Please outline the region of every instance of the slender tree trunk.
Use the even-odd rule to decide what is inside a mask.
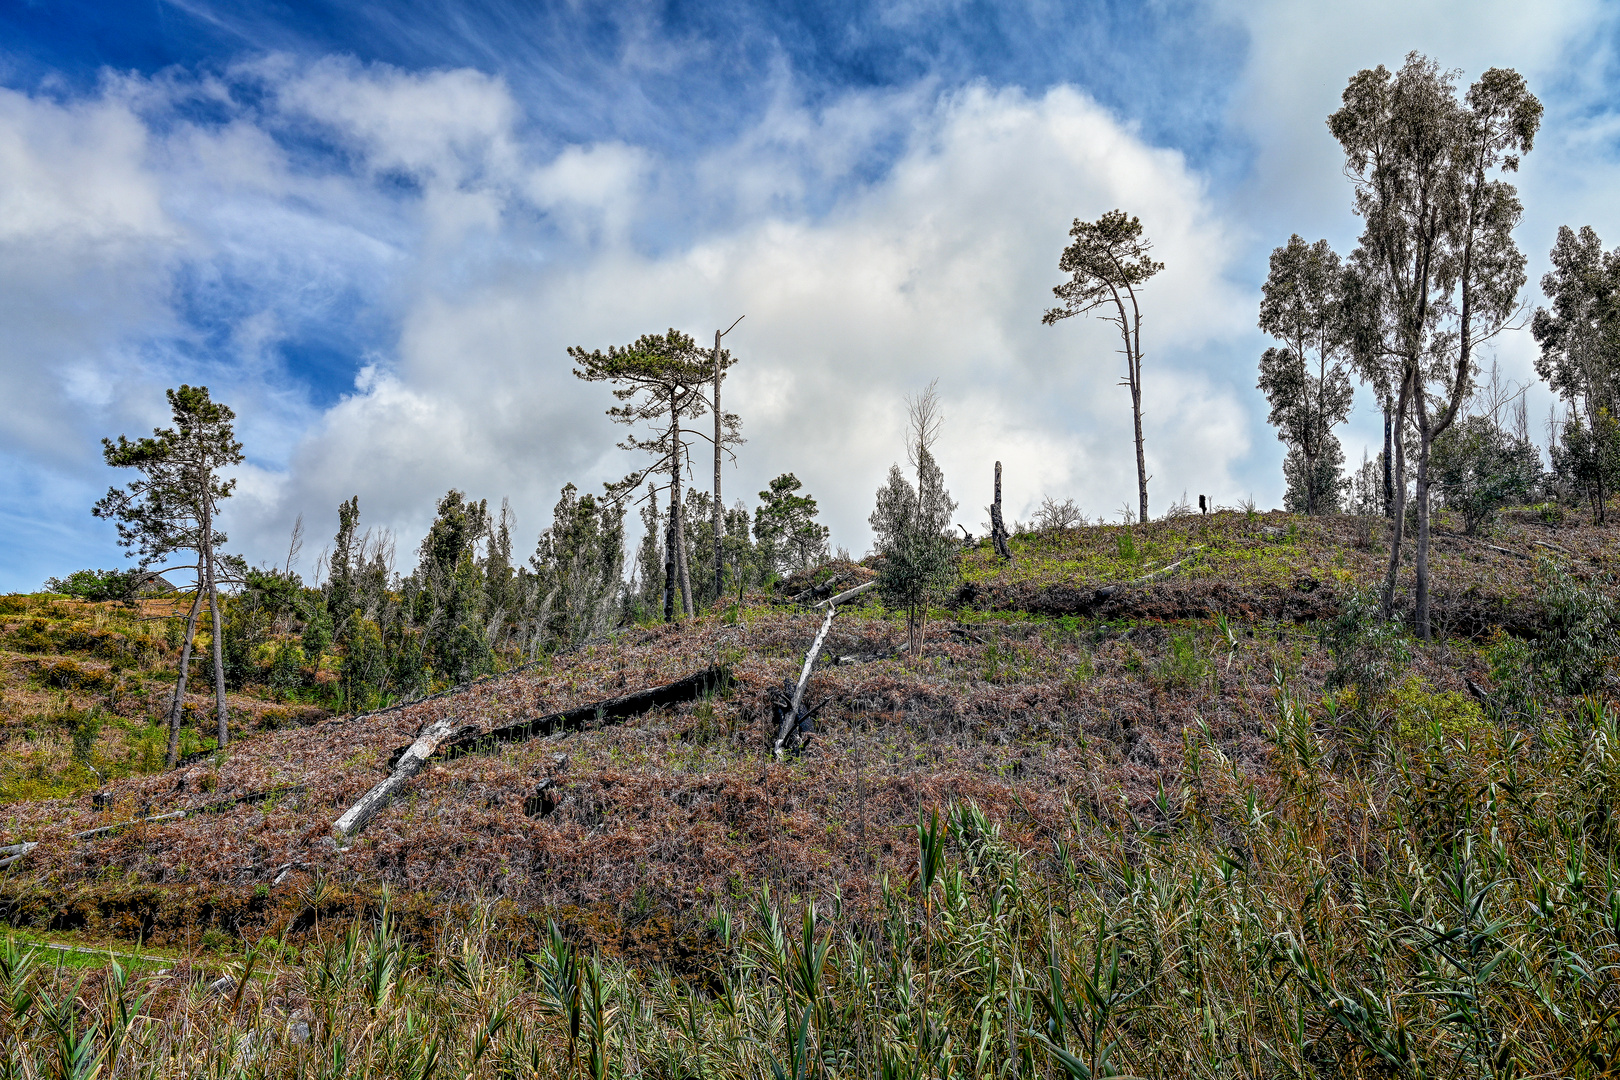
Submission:
[[[1430,625],[1428,556],[1430,523],[1429,518],[1429,481],[1428,470],[1431,442],[1428,423],[1424,422],[1419,425],[1419,442],[1415,492],[1418,520],[1415,553],[1415,614],[1417,634],[1422,641],[1431,639]]]
[[[991,507],[991,517],[993,545],[998,555],[1005,560],[1011,559],[1008,537],[1002,513],[1002,464],[997,460],[994,471],[994,495]]]
[[[714,477],[712,519],[714,547],[714,595],[717,602],[723,597],[723,556],[722,537],[723,523],[722,484],[722,433],[721,390],[722,377],[720,343],[723,332],[717,329],[713,357],[714,461]]]
[[[696,605],[692,590],[689,560],[684,529],[684,516],[681,503],[677,502],[674,509],[676,518],[677,566],[682,597],[684,615],[689,618],[695,615]]]
[[[1409,399],[1409,390],[1413,373],[1403,371],[1403,380],[1396,409],[1395,422],[1397,429],[1393,444],[1395,462],[1394,471],[1394,513],[1389,560],[1383,597],[1383,610],[1386,619],[1393,617],[1395,590],[1400,561],[1405,519],[1405,472],[1404,441],[1398,429],[1403,426]]]
[[[1386,403],[1383,410],[1384,418],[1384,437],[1383,472],[1384,516],[1391,519],[1394,515],[1394,504],[1393,455],[1392,440],[1393,426],[1390,405]]]
[[[1133,371],[1131,389],[1133,412],[1135,449],[1139,488],[1139,522],[1145,523],[1149,520],[1148,487],[1148,479],[1146,471],[1142,422],[1140,372],[1139,360]]]
[[[200,582],[186,621],[174,700],[170,711],[168,741],[166,756],[166,767],[173,768],[178,760],[179,731],[182,717],[194,636],[203,598],[203,591]]]
[[[671,450],[671,480],[670,535],[673,542],[671,555],[681,591],[683,612],[689,618],[693,613],[693,607],[684,533],[684,523],[682,511],[680,466],[682,447],[679,419],[680,405],[679,391],[672,391],[671,398],[672,439]]]
[[[664,618],[666,622],[674,622],[674,599],[676,579],[677,537],[678,517],[676,510],[679,504],[679,443],[678,392],[672,388],[670,392],[672,431],[673,441],[670,461],[671,477],[671,502],[665,537],[665,563]]]
[[[223,748],[229,744],[226,692],[223,665],[223,642],[225,629],[218,598],[216,577],[214,565],[215,559],[211,544],[207,544],[206,567],[211,623],[211,642],[216,700],[217,736],[217,746]]]

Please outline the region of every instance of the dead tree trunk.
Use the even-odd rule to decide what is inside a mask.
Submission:
[[[827,611],[820,628],[805,658],[797,685],[785,710],[773,743],[773,752],[778,761],[783,758],[788,741],[802,722],[809,717],[802,714],[803,699],[813,667],[826,638],[837,612],[837,605],[871,589],[877,584],[873,581],[856,587],[824,601]]]
[[[720,343],[724,332],[717,329],[713,355],[714,460],[712,522],[714,549],[714,595],[717,602],[723,597],[723,555],[722,536],[723,524],[722,483],[722,461],[723,415],[721,409],[721,389],[722,375]]]
[[[673,448],[670,455],[671,501],[666,531],[665,554],[664,617],[666,622],[674,622],[674,599],[676,584],[677,539],[679,495],[679,455]],[[672,426],[672,446],[679,447],[679,405],[678,390],[670,388],[670,407]]]
[[[410,779],[420,772],[429,758],[443,742],[467,729],[454,718],[446,717],[428,726],[396,762],[389,777],[377,784],[335,822],[333,832],[344,838],[358,834]]]
[[[991,509],[992,541],[997,554],[1004,560],[1011,560],[1011,555],[1008,540],[1008,533],[1005,527],[1002,511],[1002,462],[996,461],[994,473],[994,495]]]

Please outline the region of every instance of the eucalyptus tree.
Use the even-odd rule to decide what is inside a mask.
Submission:
[[[1269,422],[1278,429],[1278,437],[1298,459],[1290,473],[1289,500],[1309,515],[1336,510],[1341,485],[1337,467],[1343,458],[1332,429],[1346,420],[1353,398],[1344,321],[1344,273],[1340,258],[1324,239],[1308,245],[1295,233],[1286,245],[1271,252],[1269,277],[1263,286],[1258,328],[1285,344],[1265,350],[1260,361],[1258,386],[1271,404]]]
[[[1590,497],[1596,520],[1603,522],[1615,457],[1620,457],[1620,445],[1615,445],[1615,418],[1620,415],[1620,247],[1606,253],[1596,232],[1588,225],[1577,232],[1562,226],[1550,255],[1552,270],[1542,277],[1541,287],[1552,307],[1537,309],[1530,326],[1541,350],[1536,362],[1538,374],[1581,415],[1563,424],[1563,445],[1554,447],[1554,463]]]
[[[133,441],[123,437],[102,440],[104,460],[111,467],[133,469],[141,475],[121,489],[113,486],[93,507],[94,516],[115,521],[121,546],[139,556],[141,570],[163,563],[163,572],[188,569],[194,573],[195,591],[186,620],[174,700],[170,712],[166,761],[172,767],[178,759],[179,733],[193,644],[202,602],[206,596],[210,610],[218,746],[229,743],[223,648],[225,625],[220,612],[218,586],[221,575],[219,549],[228,539],[216,524],[221,501],[232,494],[236,481],[221,474],[243,460],[242,445],[234,436],[234,413],[228,406],[212,400],[207,387],[185,385],[166,391],[174,425]],[[187,552],[196,558],[192,563],[170,563],[171,557]]]
[[[1042,320],[1047,326],[1072,316],[1104,310],[1103,319],[1114,324],[1121,336],[1127,371],[1123,384],[1130,389],[1139,493],[1139,521],[1148,521],[1148,476],[1146,471],[1142,422],[1142,377],[1141,316],[1138,289],[1164,267],[1149,257],[1151,244],[1144,236],[1139,219],[1116,209],[1090,223],[1076,218],[1070,231],[1073,241],[1060,256],[1059,270],[1070,275],[1070,280],[1053,288],[1053,294],[1063,301],[1063,306],[1047,310]]]
[[[1354,208],[1366,224],[1349,264],[1355,303],[1350,313],[1356,361],[1369,382],[1394,388],[1396,430],[1411,426],[1416,438],[1415,622],[1420,637],[1430,637],[1429,511],[1430,453],[1435,439],[1452,424],[1471,389],[1478,347],[1510,325],[1525,278],[1525,260],[1511,237],[1523,211],[1515,188],[1500,177],[1519,168],[1520,156],[1531,149],[1543,108],[1514,70],[1490,68],[1459,100],[1455,75],[1414,51],[1397,73],[1380,66],[1353,75],[1328,126],[1345,151],[1345,170],[1355,187]],[[1405,521],[1405,439],[1394,440],[1396,522]],[[1386,613],[1392,611],[1403,529],[1394,528],[1383,599]]]
[[[1600,238],[1589,225],[1577,231],[1561,226],[1549,257],[1553,268],[1541,280],[1541,290],[1551,302],[1551,308],[1538,308],[1532,320],[1531,329],[1540,347],[1536,370],[1555,392],[1582,409],[1589,423],[1603,408],[1613,415],[1620,404],[1620,247],[1605,253]]]
[[[674,597],[678,576],[685,614],[695,613],[681,511],[682,469],[686,462],[685,439],[693,429],[682,429],[682,421],[703,416],[711,411],[702,391],[705,384],[734,363],[724,350],[706,357],[691,337],[671,328],[666,334],[646,334],[627,346],[590,351],[576,345],[567,351],[577,365],[573,373],[582,380],[614,383],[613,395],[624,404],[606,410],[613,421],[633,427],[650,426],[653,434],[645,437],[634,430],[618,445],[623,449],[647,453],[652,460],[610,488],[610,497],[619,497],[667,469],[670,502],[665,549],[664,618],[674,621]],[[739,423],[734,415],[723,415],[718,429],[721,443],[736,436]]]

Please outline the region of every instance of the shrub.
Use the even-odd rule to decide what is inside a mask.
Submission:
[[[1493,424],[1487,417],[1475,416],[1458,422],[1436,440],[1432,453],[1433,481],[1443,497],[1445,506],[1462,514],[1466,533],[1473,536],[1491,525],[1502,507],[1529,501],[1541,478],[1539,451],[1526,440],[1518,439]]]
[[[125,599],[132,593],[137,570],[108,570],[84,569],[69,574],[65,579],[49,578],[44,585],[45,591],[66,595],[89,601],[104,601]]]
[[[1541,609],[1544,624],[1531,651],[1537,671],[1551,685],[1567,695],[1594,692],[1604,680],[1607,670],[1620,648],[1620,630],[1615,603],[1609,594],[1607,581],[1582,583],[1550,559],[1542,559],[1537,568],[1536,596]]]
[[[1390,698],[1396,721],[1396,730],[1403,738],[1417,738],[1435,726],[1444,736],[1460,736],[1475,730],[1484,722],[1483,713],[1477,703],[1465,695],[1454,691],[1435,691],[1414,674],[1403,680],[1393,688]]]
[[[1335,664],[1328,678],[1328,687],[1354,688],[1358,710],[1366,717],[1383,702],[1394,679],[1410,661],[1410,654],[1404,630],[1396,621],[1384,619],[1379,597],[1373,591],[1356,591],[1347,595],[1341,603],[1339,613],[1322,628],[1322,640]]]

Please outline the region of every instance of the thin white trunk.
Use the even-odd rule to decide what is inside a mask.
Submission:
[[[453,718],[448,717],[435,722],[423,731],[397,762],[390,776],[376,785],[334,823],[333,832],[342,837],[349,837],[358,834],[378,811],[384,807],[404,784],[421,771],[429,758],[442,742],[459,732],[463,727]]]

